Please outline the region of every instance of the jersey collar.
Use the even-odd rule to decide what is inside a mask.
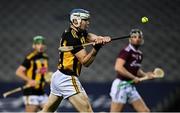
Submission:
[[[132,44],[127,45],[135,52],[137,52],[139,51],[135,49]]]

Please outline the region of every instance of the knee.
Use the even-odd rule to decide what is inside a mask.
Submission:
[[[92,109],[90,104],[87,103],[83,105],[84,111],[82,112],[92,112]]]
[[[50,105],[46,104],[43,109],[43,111],[50,112],[55,112],[57,108],[55,105]]]
[[[146,113],[150,112],[150,109],[148,107],[145,107],[141,108],[135,110],[138,112],[148,112]]]
[[[93,112],[91,105],[88,103],[84,103],[82,104],[78,105],[80,106],[73,106],[80,112]]]
[[[89,112],[93,112],[91,105],[88,105],[87,108],[88,113]]]
[[[41,110],[42,113],[45,112],[50,112],[54,110],[51,108],[52,107],[47,104],[46,103],[43,107],[42,112]]]
[[[150,109],[149,108],[145,108],[143,112],[150,112]]]

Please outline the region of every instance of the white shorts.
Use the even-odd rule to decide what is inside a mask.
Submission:
[[[117,78],[113,81],[111,88],[110,95],[112,99],[112,101],[116,103],[120,103],[124,104],[128,102],[128,103],[132,103],[132,102],[137,100],[140,99],[141,99],[141,97],[137,91],[134,85],[128,84],[129,85],[125,85],[121,87],[119,87],[119,84],[123,82],[124,83],[127,81],[123,81]]]
[[[40,105],[40,106],[46,103],[48,99],[48,97],[45,93],[44,95],[35,95],[23,96],[23,100],[25,105]]]
[[[58,70],[54,73],[53,73],[51,81],[51,93],[58,96],[62,96],[65,99],[69,97],[78,93],[82,92],[86,94],[85,91],[77,77],[75,76],[66,75],[62,73]]]

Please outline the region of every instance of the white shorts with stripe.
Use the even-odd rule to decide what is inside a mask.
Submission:
[[[75,94],[82,92],[86,94],[85,91],[77,77],[75,76],[66,75],[62,73],[58,70],[54,73],[53,73],[51,81],[51,93],[58,96],[62,96],[65,99]]]
[[[121,82],[125,83],[127,81],[123,81],[117,78],[113,81],[111,88],[110,94],[112,101],[116,103],[120,103],[124,104],[128,102],[128,103],[132,103],[132,102],[137,100],[140,99],[141,99],[141,97],[137,91],[135,87],[135,86],[130,84],[119,87],[119,84],[123,83]]]
[[[49,97],[45,94],[43,95],[35,95],[23,96],[23,100],[25,105],[36,105],[40,106],[45,104],[47,102],[48,98]]]

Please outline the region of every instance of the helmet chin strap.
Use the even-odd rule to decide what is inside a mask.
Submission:
[[[76,18],[78,19],[73,19],[72,25],[77,28],[79,28],[81,23],[81,18]]]
[[[74,27],[71,27],[77,31],[77,32],[81,31],[80,32],[84,30],[80,29],[80,27],[77,27],[76,23],[75,26],[72,22],[72,26]]]
[[[80,23],[72,23],[73,26],[78,29],[80,25]]]
[[[79,31],[77,32],[82,32],[86,30],[80,28],[80,25],[79,25],[72,23],[73,27],[77,30]]]

